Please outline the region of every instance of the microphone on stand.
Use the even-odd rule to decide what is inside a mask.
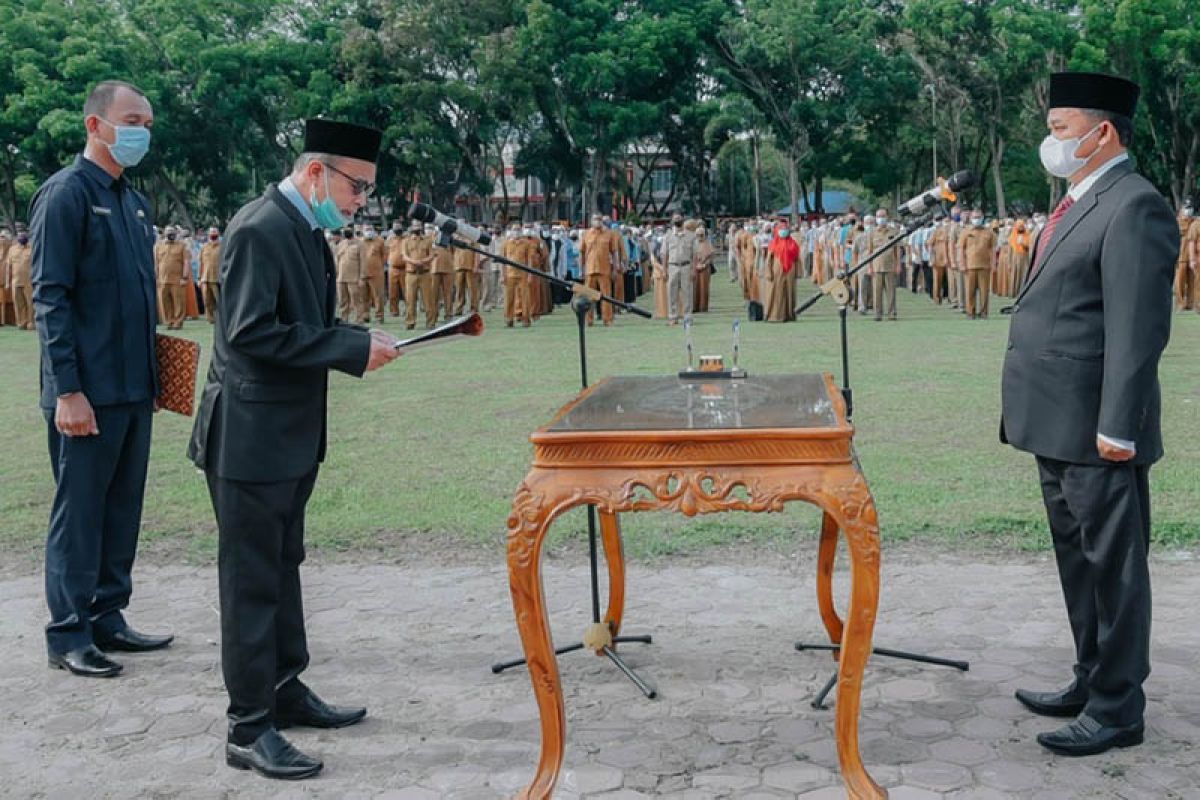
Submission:
[[[443,233],[449,236],[457,236],[468,241],[487,246],[493,240],[490,234],[465,222],[443,214],[427,204],[415,202],[408,208],[408,217],[434,226]]]
[[[922,214],[929,208],[943,201],[952,202],[958,199],[956,193],[964,189],[972,187],[977,183],[977,176],[969,170],[963,170],[953,175],[949,180],[938,178],[935,187],[902,204],[898,207],[897,212],[901,217]]]

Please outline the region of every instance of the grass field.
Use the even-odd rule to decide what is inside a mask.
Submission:
[[[482,338],[413,354],[362,380],[335,374],[331,382],[330,451],[308,511],[308,542],[312,547],[354,550],[360,557],[392,561],[429,547],[502,547],[511,496],[526,470],[532,450],[527,435],[576,394],[579,385],[574,317],[561,308],[529,329],[505,329],[499,311],[485,315],[489,327]],[[1032,458],[998,443],[999,372],[1008,324],[1007,316],[974,322],[902,290],[898,324],[853,316],[850,329],[858,450],[877,502],[885,539],[927,538],[952,545],[1036,548],[1048,544]],[[0,551],[10,563],[37,560],[53,488],[46,454],[44,421],[37,407],[37,346],[35,336],[8,327],[0,330]],[[1152,473],[1156,539],[1167,546],[1194,546],[1200,539],[1200,314],[1178,314],[1162,368],[1167,456]],[[202,475],[183,456],[192,421],[162,413],[156,420],[142,541],[174,558],[209,559],[215,553],[215,527]],[[800,504],[778,515],[726,514],[691,519],[665,514],[629,515],[623,523],[631,556],[693,551],[742,539],[771,544],[817,528],[819,512]],[[755,372],[840,371],[836,311],[827,299],[796,324],[743,324],[742,365]],[[592,328],[589,338],[591,378],[623,374],[671,374],[684,360],[682,329],[624,316],[610,329]],[[739,291],[720,273],[714,277],[712,313],[699,315],[694,334],[698,352],[730,352],[730,322],[743,311]],[[584,525],[578,510],[556,524],[555,540],[579,535]],[[206,360],[211,349],[209,325],[190,321],[183,333],[202,342]],[[399,334],[402,327],[389,319],[385,327]],[[652,295],[639,302],[652,308]]]

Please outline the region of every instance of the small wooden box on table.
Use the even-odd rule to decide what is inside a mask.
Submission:
[[[851,798],[882,798],[888,795],[865,771],[858,747],[858,722],[863,671],[869,656],[879,593],[880,554],[877,517],[873,499],[852,451],[853,428],[846,418],[844,402],[830,375],[799,374],[704,382],[668,377],[615,377],[584,391],[530,438],[534,445],[533,465],[517,491],[508,525],[508,564],[514,611],[540,715],[542,742],[537,772],[521,797],[551,798],[561,768],[565,743],[564,700],[547,619],[541,572],[542,546],[551,522],[569,509],[588,504],[596,506],[609,569],[610,595],[605,620],[614,637],[620,631],[624,602],[624,563],[618,513],[674,509],[688,516],[726,511],[780,511],[788,500],[810,502],[824,511],[818,558],[817,592],[820,615],[833,644],[840,644],[836,710],[836,737],[842,776]],[[832,598],[832,573],[839,530],[846,536],[851,565],[851,590],[846,622],[837,615]]]

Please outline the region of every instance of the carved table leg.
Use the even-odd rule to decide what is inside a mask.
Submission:
[[[530,474],[518,490],[508,522],[508,561],[510,585],[515,616],[541,721],[541,751],[536,775],[519,797],[529,800],[545,800],[551,797],[561,769],[565,746],[565,708],[554,648],[546,616],[546,607],[541,572],[542,547],[550,522],[563,509],[555,507],[557,498],[540,493],[534,474]]]
[[[839,528],[837,520],[827,512],[823,515],[818,552],[816,589],[819,612],[830,638],[831,644],[838,644],[842,641],[843,623],[835,608],[832,590],[832,579],[836,556]],[[838,652],[833,650],[832,657],[837,660]]]
[[[836,704],[836,728],[840,766],[848,796],[857,800],[876,800],[887,797],[887,792],[872,779],[863,766],[859,749],[858,728],[863,673],[871,652],[873,631],[879,595],[879,576],[880,558],[877,512],[865,480],[856,473],[853,480],[834,489],[841,508],[831,509],[846,536],[851,560],[851,592],[839,662],[838,689]]]
[[[615,513],[598,510],[600,531],[608,570],[609,598],[608,607],[604,618],[614,638],[618,635],[621,627],[625,602],[625,563],[622,540],[618,518]]]

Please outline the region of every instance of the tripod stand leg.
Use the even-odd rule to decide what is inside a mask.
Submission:
[[[829,679],[823,687],[814,698],[811,702],[811,707],[815,709],[822,710],[826,709],[825,701],[828,695],[837,683],[838,675],[836,671]]]
[[[650,685],[628,666],[618,654],[610,647],[606,647],[600,652],[608,657],[629,680],[633,682],[642,693],[649,699],[656,699],[657,695],[656,689]]]

